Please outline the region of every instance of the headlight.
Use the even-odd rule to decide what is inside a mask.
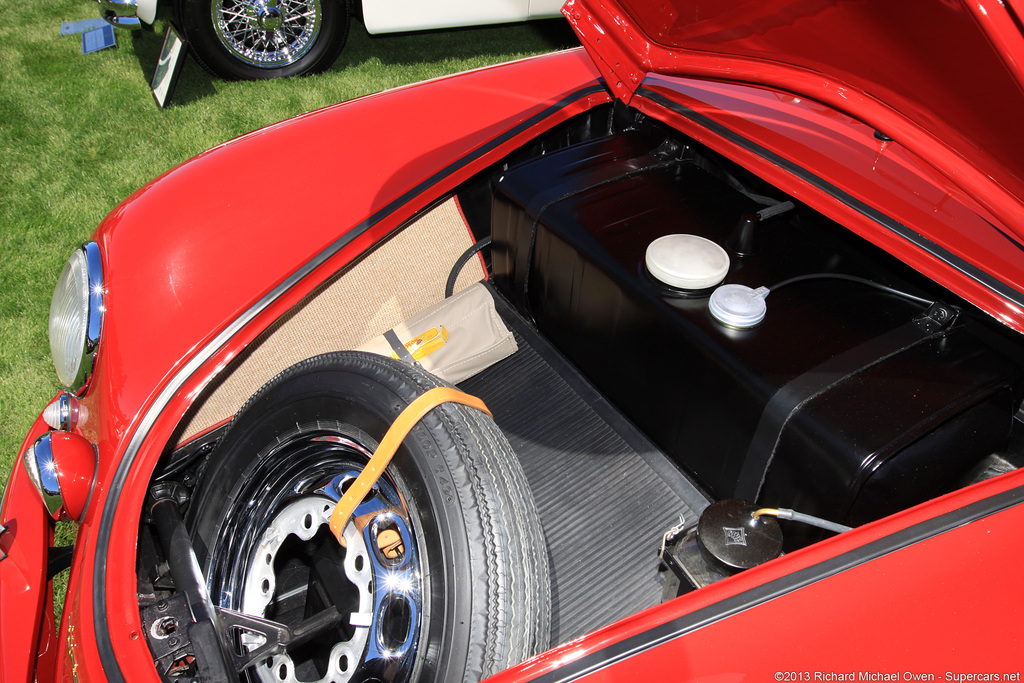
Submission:
[[[103,278],[99,247],[91,241],[71,255],[61,274],[52,298],[49,319],[49,334],[52,356],[58,377],[62,383],[77,392],[84,388],[92,371],[93,359],[98,344],[104,304],[103,299]]]

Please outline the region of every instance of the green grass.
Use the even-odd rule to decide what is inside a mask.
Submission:
[[[508,26],[371,37],[359,22],[353,20],[348,43],[337,63],[327,73],[296,79],[265,82],[224,82],[212,78],[190,58],[185,65],[170,107],[159,110],[148,89],[168,16],[162,12],[154,32],[117,33],[118,47],[83,56],[80,36],[59,36],[60,22],[97,17],[97,5],[87,0],[46,0],[19,5],[17,20],[0,23],[0,252],[0,478],[4,485],[26,430],[59,387],[50,361],[46,330],[49,301],[55,281],[68,254],[91,235],[98,222],[123,198],[161,172],[214,145],[270,123],[357,96],[433,77],[574,45],[566,23],[558,20]]]

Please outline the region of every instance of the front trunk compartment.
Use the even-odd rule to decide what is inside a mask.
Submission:
[[[694,540],[701,513],[717,501],[740,499],[763,509],[783,507],[851,527],[864,524],[1021,464],[1022,351],[1013,333],[891,256],[702,145],[621,105],[601,107],[567,123],[464,185],[456,195],[473,241],[490,239],[482,250],[497,311],[514,335],[519,350],[458,386],[484,400],[520,463],[539,514],[550,573],[552,647],[730,574]],[[764,321],[746,330],[722,324],[708,312],[712,286],[686,291],[661,283],[647,271],[646,254],[651,241],[673,234],[695,235],[719,246],[730,257],[724,283],[768,288]],[[189,499],[226,429],[202,423],[202,400],[154,476],[154,485],[178,487],[186,521]],[[218,388],[258,374],[257,386],[295,360],[324,352],[315,315],[313,326],[286,334],[288,340],[306,340],[280,354],[271,349],[281,329],[270,330],[225,372],[204,400],[230,413],[247,397],[210,400]],[[182,599],[149,520],[141,521],[138,560],[140,609],[152,623],[155,606]],[[192,650],[169,651],[163,641],[153,650],[165,681],[200,675]],[[835,533],[795,521],[780,521],[784,552],[791,552]],[[354,347],[395,323],[372,313],[345,321]],[[319,289],[278,327],[306,319],[305,312],[332,309],[317,302],[333,285]],[[397,283],[400,294],[423,305],[423,282]],[[352,269],[337,274],[334,282],[357,281]],[[280,367],[250,359],[280,356]],[[442,270],[453,267],[448,246]],[[206,549],[194,548],[202,567]],[[430,288],[444,291],[443,276]]]
[[[1017,369],[957,321],[958,312],[904,267],[823,218],[795,208],[758,221],[757,210],[789,202],[770,190],[742,185],[741,174],[698,147],[630,132],[578,145],[513,167],[502,173],[494,200],[492,256],[496,285],[606,396],[717,498],[737,498],[791,508],[846,524],[859,525],[947,492],[986,455],[1005,446],[1011,427]],[[733,329],[709,315],[709,290],[678,290],[655,280],[645,264],[645,251],[654,240],[677,233],[696,235],[724,247],[732,262],[724,283],[769,288],[765,320],[751,329]],[[891,288],[885,292],[850,277]]]

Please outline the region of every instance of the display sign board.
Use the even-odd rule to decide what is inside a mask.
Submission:
[[[187,53],[187,46],[184,40],[173,25],[169,25],[151,84],[153,95],[158,105],[162,108],[166,106],[172,95],[184,63],[184,59]]]
[[[117,45],[113,27],[109,23],[103,26],[93,30],[85,31],[82,35],[82,49],[84,55],[92,52]]]

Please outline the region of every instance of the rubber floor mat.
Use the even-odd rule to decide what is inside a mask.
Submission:
[[[496,296],[498,309],[515,334],[519,349],[515,354],[461,384],[461,388],[484,399],[520,459],[536,501],[547,541],[552,580],[552,645],[565,642],[661,601],[662,586],[657,570],[661,536],[683,516],[690,527],[708,501],[653,444],[607,402],[565,359],[517,315],[500,296]]]

